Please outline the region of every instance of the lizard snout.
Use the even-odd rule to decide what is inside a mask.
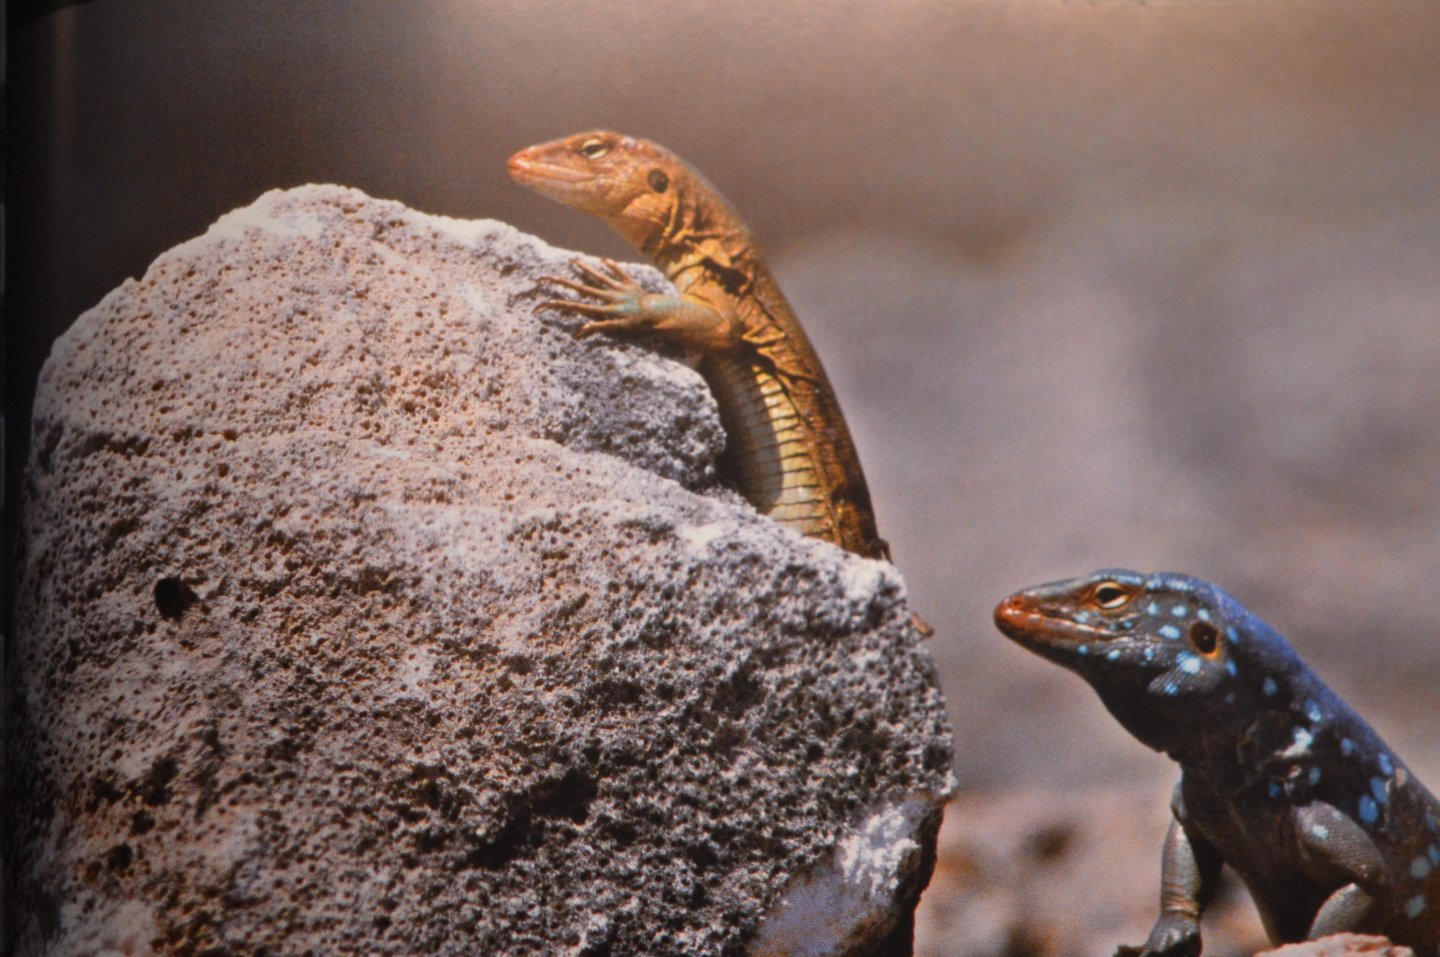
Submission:
[[[1001,631],[1012,638],[1033,628],[1033,620],[1035,616],[1035,610],[1022,594],[1015,594],[1006,598],[997,605],[993,612],[994,622]]]

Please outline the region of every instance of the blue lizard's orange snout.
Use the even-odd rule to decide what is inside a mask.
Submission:
[[[996,606],[993,613],[995,624],[1003,632],[1013,637],[1012,630],[1017,630],[1023,627],[1024,622],[1032,613],[1026,606],[1020,594],[1008,596]]]
[[[1065,619],[1059,619],[1032,595],[1026,592],[1020,592],[1007,597],[994,609],[994,620],[997,628],[1009,638],[1030,647],[1057,644],[1056,639],[1076,641],[1095,637],[1091,635],[1072,635]]]

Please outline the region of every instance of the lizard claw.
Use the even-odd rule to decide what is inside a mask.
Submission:
[[[582,294],[593,295],[598,294],[600,291],[588,286],[563,277],[551,276],[547,275],[539,277],[539,281],[545,284],[559,286]]]
[[[535,310],[552,309],[589,316],[613,316],[633,310],[640,299],[646,295],[646,290],[627,276],[619,265],[610,260],[602,261],[613,275],[606,275],[587,263],[577,259],[571,264],[586,282],[558,276],[546,275],[539,277],[540,284],[561,288],[576,293],[581,299],[551,299],[539,305]]]
[[[572,267],[594,285],[590,290],[592,294],[600,295],[602,290],[615,294],[643,294],[643,289],[613,260],[606,258],[601,261],[607,272],[602,272],[588,263],[578,259],[572,261]]]
[[[608,332],[624,332],[644,327],[643,320],[633,317],[623,317],[621,318],[599,319],[587,322],[576,331],[576,338],[584,338],[597,333]]]
[[[574,300],[551,300],[546,305],[571,314],[602,319],[609,319],[627,315],[632,311],[623,304],[610,304],[590,303]]]
[[[601,272],[588,263],[581,260],[577,259],[571,261],[572,268],[578,273],[596,286],[607,289],[613,289],[616,284],[614,279],[610,276]]]
[[[1198,957],[1201,951],[1201,939],[1198,926],[1194,919],[1164,913],[1157,922],[1143,946],[1121,945],[1115,950],[1115,957]]]
[[[545,311],[551,311],[568,312],[574,306],[578,304],[572,300],[550,299],[541,302],[535,305],[532,310],[532,315],[537,315]]]
[[[911,625],[923,640],[931,638],[935,633],[934,627],[931,625],[917,613],[911,612]]]
[[[603,263],[615,279],[623,283],[634,285],[635,282],[616,261],[607,257],[602,259]]]

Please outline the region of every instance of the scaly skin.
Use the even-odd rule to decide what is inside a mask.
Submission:
[[[824,539],[863,556],[888,559],[888,548],[878,536],[867,483],[841,410],[818,357],[757,250],[745,224],[714,187],[678,157],[652,142],[597,130],[530,147],[509,158],[512,178],[550,198],[603,219],[663,270],[681,296],[649,294],[609,260],[603,271],[575,262],[581,281],[546,276],[546,282],[579,293],[580,299],[552,299],[540,306],[589,317],[580,334],[651,332],[703,355],[699,370],[715,395],[728,442],[720,473],[759,511],[806,535]]]
[[[1094,687],[1111,713],[1141,742],[1176,759],[1183,771],[1172,800],[1173,822],[1162,853],[1161,915],[1142,948],[1121,947],[1118,955],[1194,955],[1200,952],[1199,919],[1223,862],[1246,882],[1273,943],[1291,942],[1343,931],[1384,934],[1425,957],[1434,957],[1440,944],[1440,804],[1368,725],[1310,670],[1283,638],[1218,587],[1187,576],[1112,570],[1016,593],[994,612],[998,628],[1022,646],[1079,674]]]

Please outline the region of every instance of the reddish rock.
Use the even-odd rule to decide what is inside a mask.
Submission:
[[[1264,951],[1262,957],[1415,957],[1412,948],[1395,944],[1383,936],[1344,933],[1328,936],[1317,940],[1286,945],[1272,950]]]

